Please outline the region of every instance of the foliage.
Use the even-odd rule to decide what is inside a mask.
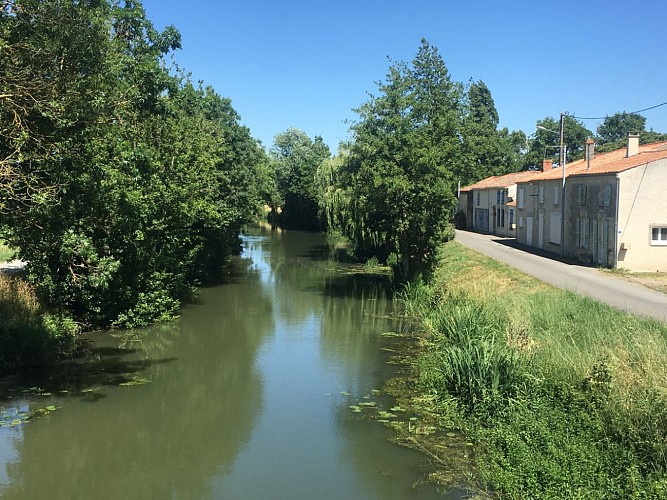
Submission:
[[[32,287],[21,279],[0,274],[0,373],[55,360],[59,356],[65,356],[72,351],[74,344],[73,340],[78,329],[74,322],[65,316],[46,313],[40,305]]]
[[[523,159],[524,169],[533,168],[541,169],[543,160],[548,159],[554,160],[554,165],[560,165],[560,120],[551,117],[547,117],[536,122],[536,129],[529,148]],[[592,132],[588,130],[582,122],[567,114],[564,117],[564,143],[567,149],[565,158],[568,162],[582,158],[585,153],[585,141],[593,136]]]
[[[599,146],[598,151],[611,151],[625,147],[627,143],[627,137],[629,133],[638,133],[640,137],[640,144],[646,144],[663,141],[667,141],[667,134],[659,133],[652,131],[647,131],[645,126],[647,118],[635,113],[618,112],[611,116],[607,116],[597,130],[598,135],[596,139]]]
[[[444,63],[437,50],[423,39],[418,52],[411,64],[400,62],[391,64],[385,83],[379,83],[379,93],[357,109],[360,119],[352,128],[354,137],[349,147],[349,154],[338,163],[329,193],[336,197],[333,215],[329,215],[351,240],[356,254],[362,258],[374,256],[382,263],[391,265],[399,276],[408,277],[429,271],[434,260],[436,247],[442,240],[453,211],[455,178],[453,173],[459,164],[461,153],[459,138],[461,113],[461,87],[451,81]]]
[[[467,103],[464,116],[462,133],[465,162],[464,167],[457,173],[462,185],[469,185],[491,175],[502,175],[519,170],[521,166],[520,157],[526,142],[525,133],[518,131],[509,132],[507,128],[497,129],[499,117],[490,91],[484,82],[480,81],[470,83],[467,93]]]
[[[15,254],[15,251],[4,243],[4,241],[0,239],[0,262],[12,260]]]
[[[664,324],[632,316],[576,294],[553,288],[454,243],[448,243],[443,247],[441,264],[429,285],[410,286],[405,294],[406,312],[427,335],[428,340],[415,365],[419,376],[420,401],[434,400],[433,410],[449,423],[458,422],[467,439],[476,443],[475,464],[483,486],[507,498],[664,498],[667,493],[665,477],[667,470],[667,401],[664,396],[664,382],[667,378],[667,329]],[[487,363],[495,350],[504,354],[503,363]],[[460,418],[451,418],[452,408],[458,406]]]
[[[330,151],[319,135],[313,141],[302,131],[291,127],[286,131],[277,135],[270,153],[275,172],[279,194],[283,200],[282,221],[287,227],[303,229],[320,229],[321,225],[318,215],[319,206],[318,193],[315,177],[318,168],[322,162],[329,159]]]
[[[627,138],[628,133],[632,132],[639,133],[645,131],[646,118],[640,115],[632,113],[618,112],[611,116],[606,116],[602,124],[597,127],[598,140],[602,144],[623,140]]]
[[[433,330],[431,340],[435,345],[431,353],[423,358],[421,371],[424,376],[421,381],[428,391],[441,397],[456,395],[466,413],[478,411],[480,406],[488,407],[495,404],[499,404],[515,394],[521,381],[523,369],[518,353],[505,344],[505,334],[501,323],[487,311],[472,302],[462,299],[451,298],[432,309],[428,317],[429,323]]]
[[[0,136],[0,150],[10,159],[11,175],[3,176],[2,200],[4,232],[9,243],[20,250],[19,256],[29,262],[28,276],[47,305],[70,313],[85,326],[140,325],[170,317],[194,285],[208,278],[237,247],[239,227],[259,210],[261,194],[254,180],[270,179],[263,151],[241,124],[230,102],[209,89],[194,85],[176,69],[170,71],[163,59],[169,51],[180,47],[180,35],[172,26],[159,33],[145,16],[140,2],[79,2],[12,0],[1,19],[2,48],[10,47],[11,59],[1,58],[14,75],[30,75],[36,90],[46,97],[32,100],[31,89],[14,82],[12,95],[1,102],[0,112],[13,120]]]

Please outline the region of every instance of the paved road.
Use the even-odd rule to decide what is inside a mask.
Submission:
[[[456,241],[470,248],[511,266],[557,287],[588,296],[622,310],[640,315],[652,317],[667,323],[667,295],[649,289],[603,273],[593,268],[564,263],[545,255],[538,255],[525,250],[515,244],[514,239],[507,239],[493,235],[485,235],[464,231],[456,231]]]

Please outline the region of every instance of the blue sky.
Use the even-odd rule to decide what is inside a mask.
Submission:
[[[333,151],[348,136],[349,122],[358,116],[352,111],[377,90],[376,81],[385,79],[389,59],[410,61],[415,56],[422,36],[439,49],[454,81],[483,80],[492,92],[502,126],[532,134],[537,120],[565,112],[584,117],[600,117],[620,111],[635,111],[667,101],[667,3],[663,0],[569,0],[555,1],[449,0],[328,0],[217,0],[143,0],[147,15],[159,30],[172,23],[182,34],[183,48],[175,53],[176,62],[192,74],[192,79],[213,86],[219,94],[229,98],[252,134],[269,148],[276,134],[294,126],[312,137],[320,134]],[[667,133],[667,105],[644,113],[648,128]],[[593,132],[601,120],[588,120],[584,122]]]

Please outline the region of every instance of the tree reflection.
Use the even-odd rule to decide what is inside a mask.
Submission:
[[[187,309],[179,321],[140,334],[140,348],[126,357],[144,357],[145,366],[137,365],[138,359],[116,360],[132,369],[143,368],[142,375],[153,383],[134,387],[103,387],[97,391],[106,396],[93,404],[71,398],[62,402],[62,409],[23,427],[22,436],[15,441],[17,459],[6,468],[10,485],[1,491],[3,498],[166,498],[174,497],[204,498],[210,495],[208,479],[230,467],[250,435],[262,403],[262,380],[253,363],[258,349],[272,326],[271,303],[262,296],[258,272],[249,271],[244,281],[201,291],[201,305]],[[169,363],[151,364],[150,359],[177,358]],[[252,322],[247,322],[247,315],[254,317]]]

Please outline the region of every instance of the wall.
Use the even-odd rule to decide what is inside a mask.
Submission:
[[[618,267],[630,270],[660,271],[667,272],[667,246],[657,246],[651,244],[651,225],[660,225],[667,226],[667,158],[643,166],[628,170],[619,174],[620,184],[618,238]],[[621,243],[625,243],[626,250],[620,250]]]
[[[561,236],[561,190],[562,180],[555,180],[537,181],[530,183],[522,183],[518,185],[517,194],[517,203],[520,197],[519,190],[524,189],[524,206],[523,211],[517,207],[517,224],[516,236],[518,242],[555,253],[560,254],[561,250],[560,242]],[[531,218],[532,222],[527,219]]]
[[[589,176],[583,175],[569,177],[566,184],[566,255],[577,259],[588,264],[613,267],[616,255],[616,215],[617,183],[615,174]]]

